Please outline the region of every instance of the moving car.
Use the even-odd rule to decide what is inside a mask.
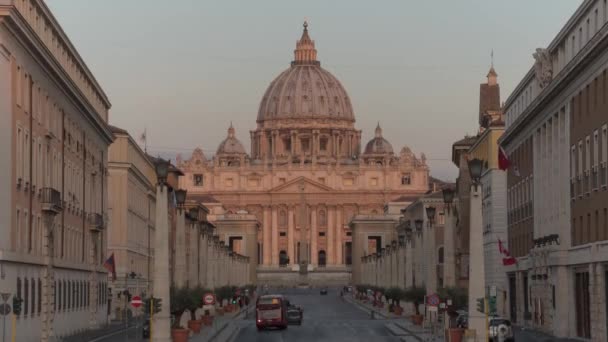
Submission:
[[[511,322],[507,319],[500,317],[494,317],[490,318],[489,325],[489,341],[501,341],[514,342],[514,337]]]
[[[281,329],[286,329],[288,324],[287,317],[288,302],[284,296],[280,295],[261,295],[256,302],[256,324],[258,331],[268,327],[277,327]]]
[[[321,287],[320,294],[323,295],[327,295],[328,291],[329,290],[325,287],[323,287],[322,289]]]
[[[303,313],[301,309],[301,308],[292,305],[288,308],[287,313],[287,318],[288,324],[294,324],[301,325],[302,323],[303,317]]]

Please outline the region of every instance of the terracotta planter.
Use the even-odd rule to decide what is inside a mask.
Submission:
[[[189,331],[188,329],[178,328],[173,328],[171,331],[172,338],[173,342],[188,342],[189,336]]]
[[[448,341],[451,342],[462,342],[464,334],[465,329],[459,328],[449,328],[451,329],[447,329],[449,338]]]
[[[393,309],[393,313],[396,315],[401,316],[403,312],[403,308],[397,305],[395,305]]]
[[[192,332],[196,334],[200,333],[201,327],[202,325],[202,321],[198,320],[189,320],[188,323],[188,327]]]
[[[412,322],[416,325],[422,325],[422,324],[424,317],[423,315],[417,315],[415,314],[411,316],[411,318]]]
[[[219,316],[223,316],[224,314],[224,309],[222,308],[217,308],[216,311]]]
[[[213,322],[214,317],[209,315],[203,315],[201,319],[203,324],[206,326],[210,326],[214,323]]]

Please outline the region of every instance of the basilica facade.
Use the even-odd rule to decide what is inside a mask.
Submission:
[[[301,38],[297,42],[292,64],[271,82],[261,99],[255,129],[250,132],[251,148],[248,154],[231,124],[224,141],[220,143],[214,156],[209,159],[200,148],[195,149],[189,158],[178,158],[177,165],[185,175],[181,177],[180,186],[188,191],[188,196],[211,207],[210,221],[216,220],[220,237],[238,252],[252,257],[259,270],[306,265],[308,270],[344,269],[351,263],[352,241],[349,223],[356,215],[372,215],[383,214],[386,204],[398,198],[415,198],[429,191],[429,171],[424,154],[417,156],[406,146],[396,153],[391,143],[384,138],[380,125],[376,126],[374,137],[365,144],[361,143],[361,131],[355,127],[355,118],[351,100],[342,84],[329,72],[321,67],[316,50],[305,23]],[[255,218],[257,228],[255,234],[241,234],[236,230],[223,235],[221,221],[239,217]]]

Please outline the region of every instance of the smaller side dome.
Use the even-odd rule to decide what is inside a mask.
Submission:
[[[375,137],[368,142],[364,150],[364,154],[393,154],[393,148],[391,144],[382,136],[382,130],[378,122],[375,132]]]
[[[245,149],[240,141],[236,138],[235,134],[235,130],[231,122],[228,131],[227,137],[218,147],[216,154],[219,155],[223,155],[227,154],[236,155],[246,154]]]

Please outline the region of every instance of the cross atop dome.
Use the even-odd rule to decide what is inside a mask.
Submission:
[[[235,130],[233,126],[232,122],[231,120],[230,125],[228,129],[228,137],[231,138],[235,138]]]
[[[304,21],[303,27],[303,31],[302,35],[300,39],[296,44],[296,48],[294,52],[294,60],[292,64],[320,64],[317,60],[317,52],[314,41],[310,37],[308,31],[308,22]]]
[[[380,125],[378,120],[377,126],[375,130],[375,137],[378,138],[382,138],[382,127],[381,129]]]

